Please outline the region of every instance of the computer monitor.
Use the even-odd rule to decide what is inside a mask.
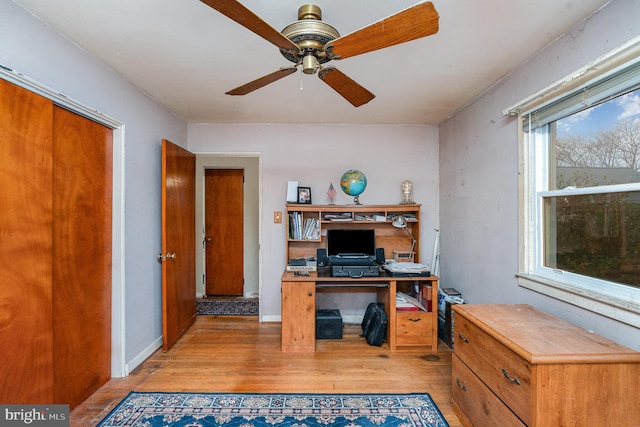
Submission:
[[[375,238],[375,231],[372,229],[327,229],[327,252],[329,256],[344,254],[363,254],[375,257],[376,253]]]

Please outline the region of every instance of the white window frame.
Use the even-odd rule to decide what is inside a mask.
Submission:
[[[523,117],[533,111],[550,104],[583,86],[605,78],[631,62],[640,60],[640,36],[590,64],[517,104],[504,110],[505,115],[517,115],[519,119],[519,204],[520,210],[519,221],[519,270],[517,274],[519,285],[543,294],[640,328],[640,289],[543,266],[543,201],[545,197],[564,195],[576,195],[640,190],[640,183],[592,188],[577,188],[549,191],[547,180],[549,176],[549,160],[548,156],[549,138],[546,126],[536,129],[523,129]]]

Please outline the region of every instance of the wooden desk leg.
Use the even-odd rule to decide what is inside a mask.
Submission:
[[[397,350],[396,331],[396,304],[397,282],[396,280],[390,280],[388,290],[389,294],[388,303],[388,308],[386,308],[388,312],[388,318],[387,341],[389,345],[390,350]]]
[[[437,352],[438,348],[438,343],[439,339],[438,334],[438,321],[439,323],[438,314],[438,280],[431,281],[432,299],[432,350]]]

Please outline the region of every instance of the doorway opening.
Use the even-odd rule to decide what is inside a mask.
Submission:
[[[259,178],[260,158],[258,153],[218,154],[196,154],[196,238],[197,244],[196,281],[197,315],[259,315],[261,281],[260,270],[259,237]]]

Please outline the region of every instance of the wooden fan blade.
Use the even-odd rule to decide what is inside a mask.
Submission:
[[[289,52],[295,54],[300,51],[299,47],[243,5],[237,1],[233,0],[201,0],[202,2],[243,26],[276,46]]]
[[[231,95],[245,95],[249,93],[265,86],[289,75],[296,71],[296,67],[284,67],[272,73],[245,84],[230,91],[226,92],[226,94]]]
[[[439,25],[439,15],[431,2],[423,2],[395,14],[354,32],[338,38],[330,42],[325,46],[325,50],[331,59],[342,59],[377,50],[438,33]]]
[[[318,75],[320,79],[331,87],[348,101],[355,107],[358,107],[367,103],[376,97],[370,92],[345,74],[334,67],[329,66],[321,69]]]

